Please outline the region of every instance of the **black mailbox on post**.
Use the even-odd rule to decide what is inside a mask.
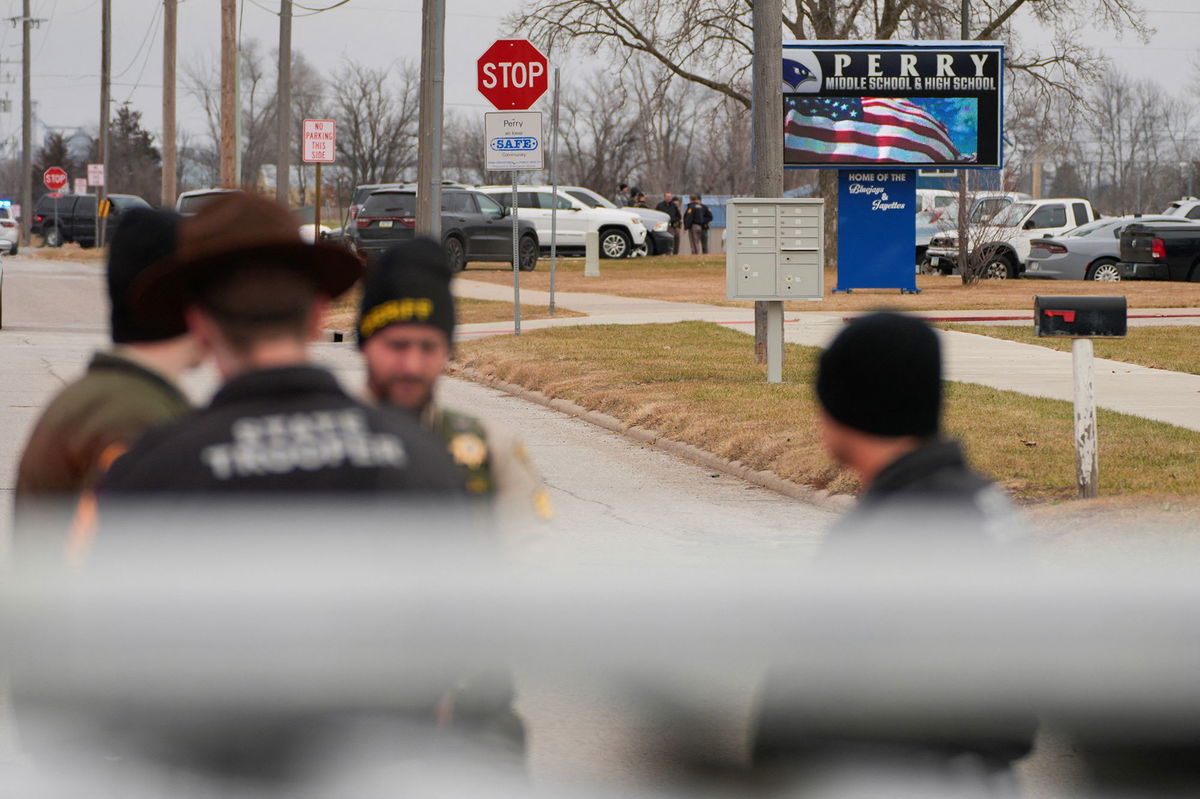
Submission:
[[[1127,333],[1127,305],[1125,296],[1034,296],[1035,332],[1040,337],[1124,337]]]

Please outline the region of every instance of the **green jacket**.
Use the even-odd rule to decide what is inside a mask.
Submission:
[[[41,501],[73,503],[118,454],[145,430],[181,416],[191,409],[181,390],[163,376],[117,353],[96,353],[85,375],[62,390],[45,408],[26,445],[19,467],[15,498],[18,505]]]

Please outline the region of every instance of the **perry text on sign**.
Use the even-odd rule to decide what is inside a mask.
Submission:
[[[334,163],[336,154],[336,124],[334,120],[328,119],[304,119],[302,130],[302,160],[306,163]]]
[[[485,166],[487,170],[503,171],[514,170],[539,170],[544,168],[544,149],[542,145],[542,114],[536,111],[518,112],[485,112]]]

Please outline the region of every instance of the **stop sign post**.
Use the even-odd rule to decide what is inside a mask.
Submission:
[[[68,182],[68,175],[61,167],[55,166],[45,170],[43,178],[44,184],[50,191],[60,191],[66,187]]]
[[[505,39],[494,42],[477,61],[478,91],[499,110],[527,110],[548,90],[548,59],[530,41],[518,39]]]

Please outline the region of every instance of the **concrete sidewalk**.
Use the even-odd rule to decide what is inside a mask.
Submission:
[[[1071,401],[1073,394],[1071,355],[1042,347],[954,331],[939,331],[944,346],[946,379],[979,384],[1034,396]],[[1200,431],[1200,376],[1099,359],[1095,361],[1097,402],[1100,407]],[[589,314],[585,317],[523,321],[522,331],[561,326],[666,323],[697,320],[718,323],[751,335],[753,331],[753,309],[641,299],[591,293],[557,292],[556,306]],[[785,313],[785,341],[823,348],[854,313],[814,311]],[[1200,309],[1133,309],[1130,314],[1143,317],[1130,323],[1200,324]],[[461,296],[512,302],[512,287],[459,279],[454,290]],[[1008,311],[929,311],[919,315],[939,319],[965,319],[1006,316],[1011,324],[1031,324],[1032,312]],[[511,323],[484,323],[462,326],[459,337],[466,339],[512,333]],[[548,292],[522,290],[522,302],[546,305],[549,301]]]

